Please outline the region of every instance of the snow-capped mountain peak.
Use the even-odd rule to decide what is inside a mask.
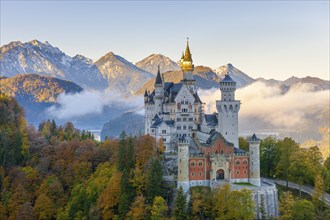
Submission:
[[[180,70],[180,68],[178,64],[174,61],[167,57],[161,54],[151,54],[151,55],[136,63],[135,65],[140,68],[155,75],[156,75],[158,69],[158,65],[159,65],[161,72],[175,71]]]

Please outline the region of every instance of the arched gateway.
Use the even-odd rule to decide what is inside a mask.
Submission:
[[[216,180],[223,180],[224,178],[224,174],[225,174],[223,169],[219,169],[216,174]]]

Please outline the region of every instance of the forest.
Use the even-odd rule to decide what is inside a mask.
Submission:
[[[119,139],[108,139],[103,142],[95,141],[91,132],[78,130],[70,121],[63,125],[57,125],[54,120],[48,120],[41,123],[37,129],[28,125],[24,117],[24,112],[13,97],[0,93],[0,219],[186,219],[253,219],[255,204],[248,190],[235,191],[230,189],[230,185],[225,185],[219,189],[212,191],[206,187],[192,187],[190,194],[190,202],[187,204],[187,197],[181,188],[177,190],[173,185],[162,180],[163,143],[148,135],[129,137],[122,133]],[[280,193],[280,205],[281,219],[330,219],[329,207],[319,199],[325,191],[329,192],[330,164],[329,158],[324,161],[317,147],[303,149],[289,137],[280,140],[270,137],[261,141],[261,175],[265,177],[274,177],[297,182],[302,185],[314,185],[316,189],[312,199],[308,200],[295,195],[287,191]],[[248,148],[246,140],[240,137],[240,146],[244,149]]]

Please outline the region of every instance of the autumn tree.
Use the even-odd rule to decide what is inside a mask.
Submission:
[[[279,206],[279,210],[281,215],[281,219],[284,220],[291,220],[293,216],[293,207],[295,203],[293,196],[291,192],[284,192],[281,197],[280,199]]]
[[[168,208],[166,204],[166,202],[163,197],[159,196],[156,196],[153,201],[151,212],[151,216],[152,220],[164,220],[166,216],[166,211],[167,213]]]
[[[210,188],[206,187],[192,187],[191,189],[190,187],[191,194],[190,203],[190,209],[191,215],[193,219],[203,219],[207,217],[211,217],[211,212],[212,204],[211,193]]]
[[[137,195],[139,196],[136,196],[135,200],[132,204],[130,210],[127,214],[127,218],[136,219],[145,219],[146,217],[146,213],[145,200],[143,196],[141,195]]]
[[[50,219],[54,219],[56,216],[56,211],[57,211],[55,206],[51,199],[47,197],[48,196],[44,194],[40,194],[37,199],[34,206],[34,211],[38,219],[43,219],[45,220]]]
[[[29,154],[28,143],[26,128],[26,122],[24,116],[24,112],[15,99],[5,94],[0,93],[0,165],[6,168],[15,165],[17,165],[23,162],[27,159]]]
[[[292,212],[292,219],[297,220],[314,220],[315,218],[315,211],[313,203],[312,203],[309,201],[304,199],[300,199],[294,204]]]

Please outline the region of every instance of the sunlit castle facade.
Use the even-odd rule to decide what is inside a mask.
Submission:
[[[188,41],[186,49],[181,58],[180,63],[183,75],[183,79],[179,83],[165,82],[159,68],[157,74],[154,86],[156,88],[151,92],[145,91],[144,97],[145,109],[145,134],[148,134],[158,139],[162,139],[166,147],[165,152],[177,152],[178,156],[177,163],[177,186],[182,187],[184,191],[189,192],[189,188],[195,186],[202,186],[215,187],[225,182],[234,183],[250,183],[252,187],[253,195],[256,202],[260,205],[261,197],[264,197],[266,211],[269,218],[278,216],[277,188],[271,184],[262,183],[260,177],[260,140],[253,134],[249,142],[249,152],[239,149],[238,138],[238,113],[240,109],[240,101],[235,99],[236,82],[227,74],[219,84],[221,95],[221,100],[216,100],[217,113],[211,114],[204,114],[203,108],[203,104],[198,95],[193,76],[194,67]],[[256,206],[256,215],[260,215],[258,206]],[[239,186],[233,184],[234,188]]]

